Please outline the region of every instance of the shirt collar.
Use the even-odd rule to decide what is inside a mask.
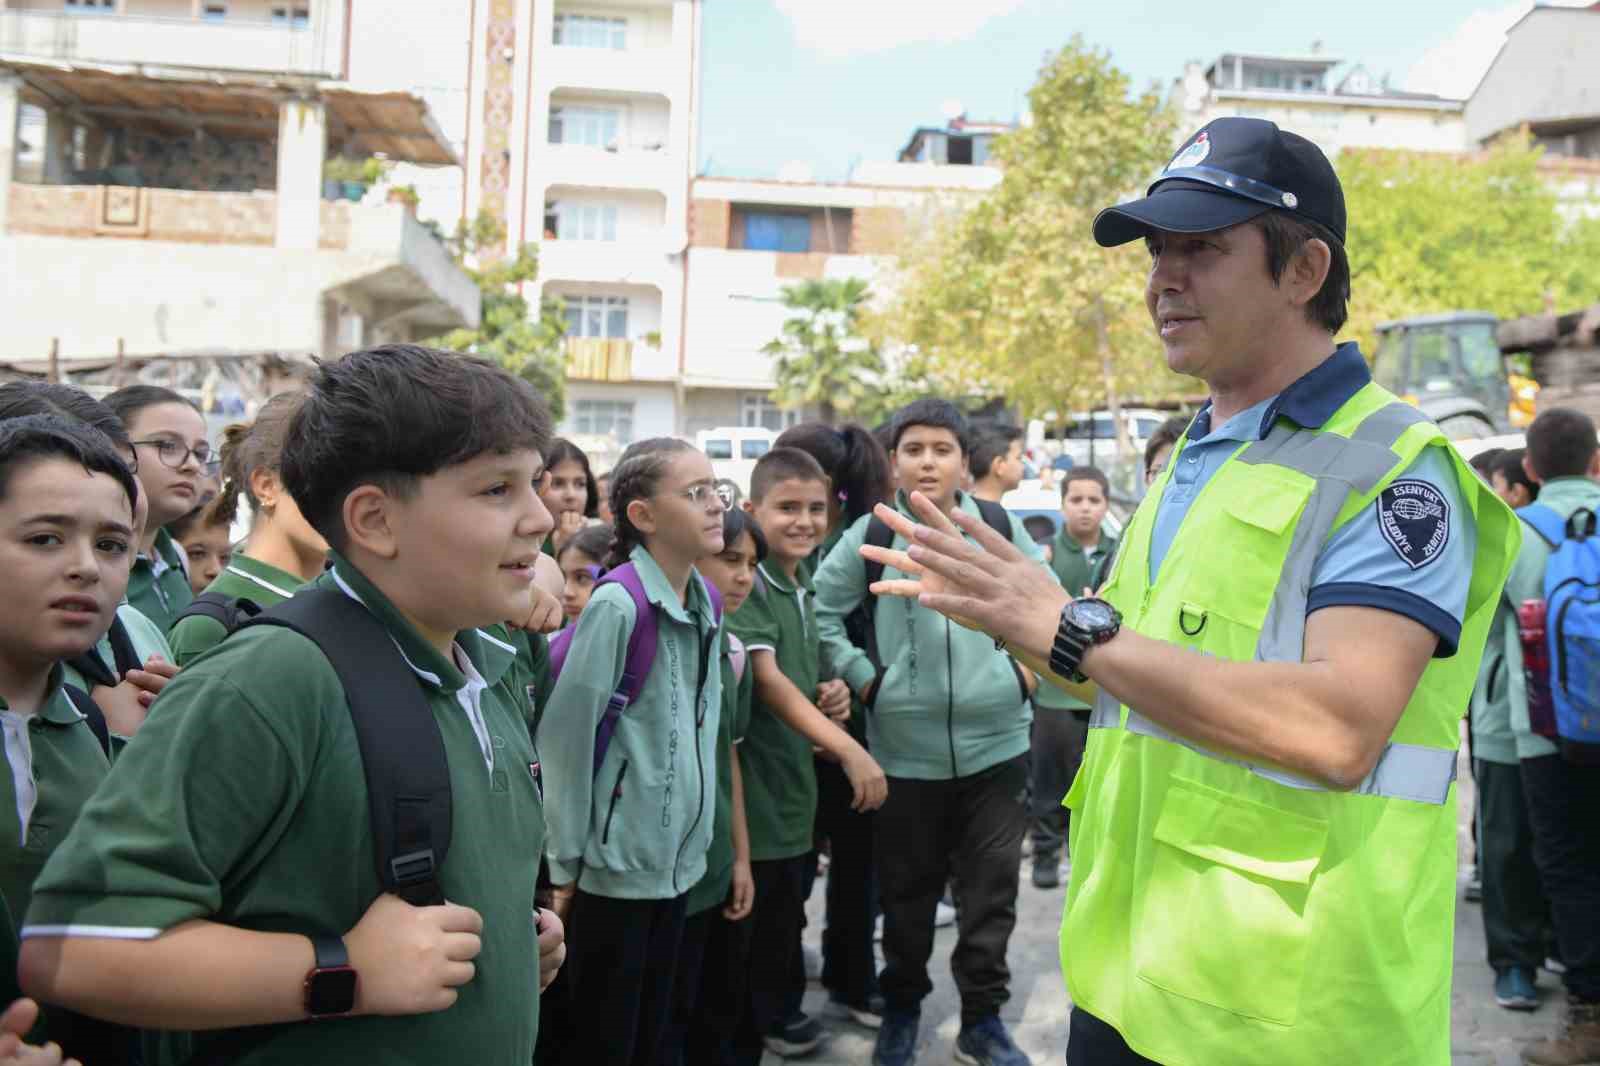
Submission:
[[[75,725],[85,718],[67,696],[64,687],[64,673],[62,664],[58,662],[52,665],[45,691],[36,717],[55,725]],[[10,707],[4,699],[0,697],[0,711],[11,711]]]
[[[1255,439],[1265,439],[1279,416],[1286,417],[1302,428],[1319,429],[1357,392],[1371,381],[1370,369],[1356,342],[1347,342],[1337,346],[1333,354],[1265,403]],[[1191,442],[1211,435],[1211,403],[1208,399],[1190,426],[1187,436]]]
[[[187,576],[187,557],[166,529],[162,528],[157,534],[153,543],[151,564],[154,577],[159,577],[168,569],[176,569]]]
[[[1058,531],[1056,539],[1057,545],[1087,556],[1091,554],[1105,552],[1114,546],[1115,540],[1106,533],[1102,527],[1097,544],[1091,549],[1086,549],[1074,538],[1063,524]]]
[[[665,610],[674,620],[687,625],[703,624],[706,628],[715,628],[716,623],[708,593],[698,571],[692,570],[681,602],[658,563],[643,545],[636,545],[630,553],[629,558],[639,576],[641,585],[649,601]]]
[[[424,639],[391,602],[369,579],[339,553],[331,552],[335,567],[317,580],[316,584],[336,588],[360,602],[382,623],[409,666],[424,681],[436,688],[453,693],[465,686],[467,680],[453,661]]]
[[[791,596],[801,589],[810,594],[813,590],[811,574],[806,564],[802,562],[797,569],[795,580],[791,581],[776,564],[769,559],[758,564],[758,569],[764,581],[778,591]]]

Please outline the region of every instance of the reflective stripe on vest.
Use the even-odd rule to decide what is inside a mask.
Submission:
[[[1415,407],[1397,402],[1380,409],[1364,420],[1350,438],[1280,423],[1262,440],[1243,448],[1236,461],[1255,464],[1268,463],[1298,471],[1316,483],[1292,536],[1290,548],[1258,639],[1256,661],[1302,661],[1310,584],[1317,557],[1348,497],[1369,494],[1400,459],[1391,448],[1408,428],[1427,419]],[[1350,793],[1444,804],[1458,772],[1456,751],[1409,744],[1389,743],[1374,768]],[[1283,770],[1222,755],[1173,734],[1130,707],[1126,725],[1129,732],[1176,744],[1207,758],[1246,769],[1253,774],[1285,786],[1308,791],[1336,791],[1321,783]],[[1090,728],[1115,728],[1121,725],[1121,703],[1101,689],[1089,720]]]

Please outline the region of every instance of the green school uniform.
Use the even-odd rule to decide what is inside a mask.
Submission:
[[[157,532],[151,557],[137,556],[133,562],[127,590],[127,601],[157,625],[163,634],[169,631],[177,617],[194,599],[189,583],[184,552],[167,531],[163,529]]]
[[[146,939],[187,920],[201,918],[259,931],[345,934],[379,894],[366,785],[355,731],[339,677],[311,641],[285,628],[263,627],[240,631],[178,674],[37,882],[21,936],[113,935]],[[407,1017],[365,1017],[289,1025],[238,1061],[250,1066],[358,1062],[413,1063],[469,1062],[525,1066],[532,1058],[538,1020],[538,959],[533,899],[544,825],[521,694],[510,691],[514,648],[486,631],[461,631],[449,658],[423,640],[379,590],[347,562],[335,556],[336,568],[313,584],[352,593],[382,622],[410,664],[440,729],[449,762],[455,830],[440,876],[446,898],[479,911],[485,932],[474,978],[448,1011]],[[196,1033],[195,1051],[203,1055],[224,1033]]]
[[[554,685],[551,669],[548,636],[508,627],[502,633],[497,630],[496,635],[502,636],[516,648],[516,669],[520,671],[518,683],[525,697],[530,730],[536,732],[542,714],[549,701]]]
[[[1108,572],[1107,564],[1116,550],[1118,540],[1101,532],[1098,543],[1092,548],[1084,548],[1063,525],[1052,545],[1051,566],[1062,586],[1075,597],[1080,596],[1083,588],[1091,586],[1097,573],[1102,575]],[[1088,704],[1069,695],[1043,678],[1033,697],[1037,707],[1053,710],[1069,710],[1086,714],[1090,709]]]
[[[704,875],[714,820],[716,789],[716,742],[722,709],[719,630],[706,586],[693,571],[682,602],[649,551],[637,546],[629,556],[658,620],[657,653],[638,696],[621,714],[597,774],[594,764],[596,734],[604,710],[621,679],[637,611],[631,595],[618,584],[600,584],[579,619],[569,654],[539,724],[538,745],[543,769],[549,826],[548,856],[551,881],[558,886],[577,882],[586,893],[618,899],[667,900],[687,893]]]
[[[752,862],[793,858],[812,850],[817,790],[811,742],[788,726],[756,694],[752,699],[751,719],[741,751]],[[770,560],[761,564],[754,588],[738,613],[728,619],[729,629],[744,642],[749,656],[765,650],[774,653],[779,669],[808,700],[814,700],[820,677],[820,639],[815,617],[811,580],[803,566],[793,582]]]
[[[299,577],[245,555],[235,555],[230,564],[204,591],[228,597],[248,599],[265,609],[287,600],[303,582]],[[189,665],[196,657],[222,641],[228,634],[224,626],[213,618],[191,615],[172,626],[168,636],[176,662],[181,667]]]
[[[163,632],[149,619],[129,603],[125,602],[117,608],[117,618],[123,625],[141,665],[157,654],[168,663],[178,662]],[[63,663],[63,682],[88,692],[92,685],[79,671]],[[115,656],[109,636],[102,637],[95,649],[102,663],[115,672]]]
[[[733,804],[732,766],[736,747],[742,743],[749,721],[754,677],[747,658],[739,675],[735,676],[733,643],[737,638],[724,632],[721,660],[722,684],[722,702],[717,744],[717,796],[712,840],[707,853],[707,872],[688,895],[686,915],[691,917],[726,902],[730,890],[735,856],[732,834]]]

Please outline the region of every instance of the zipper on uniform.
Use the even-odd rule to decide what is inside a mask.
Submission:
[[[630,762],[625,758],[621,764],[613,789],[603,830],[602,844],[608,843],[610,830],[618,802],[622,795],[622,787]]]
[[[952,778],[957,776],[957,762],[953,722],[953,701],[954,679],[951,622],[946,618],[947,686],[947,731],[952,771]]]

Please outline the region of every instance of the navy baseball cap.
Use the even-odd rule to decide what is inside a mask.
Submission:
[[[1315,144],[1264,119],[1229,117],[1211,121],[1188,140],[1141,199],[1105,209],[1095,219],[1092,232],[1099,245],[1110,247],[1141,239],[1154,229],[1183,233],[1207,232],[1237,225],[1275,208],[1325,227],[1343,244],[1346,233],[1346,211],[1342,188],[1329,160]]]

